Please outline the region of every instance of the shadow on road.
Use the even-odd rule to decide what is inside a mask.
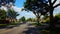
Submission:
[[[28,28],[28,30],[22,32],[22,34],[42,34],[42,33],[37,27],[33,27],[32,28],[33,24],[28,24],[27,30]]]
[[[0,27],[0,29],[4,29],[8,27],[4,26],[2,27]]]
[[[21,25],[25,23],[19,23],[15,25],[14,25],[2,26],[1,25],[0,29],[10,29],[15,27],[19,27]]]
[[[27,31],[23,31],[22,34],[42,34],[42,32],[37,29],[39,28],[34,28],[30,27],[30,29],[29,27]]]

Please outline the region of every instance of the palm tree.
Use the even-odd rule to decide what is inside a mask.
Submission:
[[[5,10],[1,10],[0,8],[0,20],[5,20],[6,18],[6,11]]]
[[[16,18],[19,14],[13,10],[9,9],[7,13],[7,15],[10,19],[11,17],[11,20],[17,19]]]

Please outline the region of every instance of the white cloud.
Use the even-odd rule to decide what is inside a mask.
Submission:
[[[22,7],[11,6],[10,9],[12,9],[16,11],[17,12],[22,12],[20,11],[24,8]],[[0,9],[4,10],[2,9],[7,10],[8,10],[6,6],[2,6]]]
[[[28,12],[24,11],[19,13],[21,14],[16,18],[18,19],[24,16],[27,18],[25,19],[30,18],[35,18],[36,17],[32,12]]]
[[[17,12],[22,12],[20,11],[24,8],[22,7],[20,7],[12,6],[13,9]]]
[[[7,10],[7,7],[3,6],[0,8],[2,10]]]

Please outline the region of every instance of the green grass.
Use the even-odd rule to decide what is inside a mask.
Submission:
[[[60,31],[55,31],[51,30],[53,31],[46,30],[42,30],[43,34],[60,34]]]
[[[18,25],[20,23],[16,23],[12,22],[8,25]]]
[[[42,30],[43,34],[50,34],[50,31],[48,30]]]
[[[9,26],[6,24],[0,24],[0,27]]]
[[[18,25],[18,23],[11,23],[9,24],[0,24],[0,27],[5,27],[11,25]]]
[[[45,24],[42,23],[39,23],[39,25],[38,24],[37,22],[33,24],[36,26],[41,26]]]

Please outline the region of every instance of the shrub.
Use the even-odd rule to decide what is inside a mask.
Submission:
[[[9,25],[6,24],[0,24],[0,27],[5,27]]]
[[[7,20],[0,20],[0,24],[8,24],[11,23]]]
[[[46,20],[47,25],[48,24],[50,24],[50,19],[48,17]]]

